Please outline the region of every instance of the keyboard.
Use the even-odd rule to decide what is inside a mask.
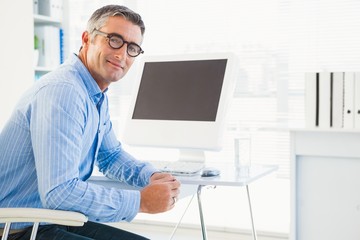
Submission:
[[[163,172],[167,172],[172,174],[175,175],[195,175],[200,174],[201,171],[204,167],[205,166],[203,162],[180,161],[150,161],[151,164],[156,168]]]

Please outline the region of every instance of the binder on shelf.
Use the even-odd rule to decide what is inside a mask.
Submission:
[[[64,61],[64,57],[65,59],[64,54],[64,32],[62,28],[60,28],[59,31],[59,38],[60,50],[59,55],[60,53],[60,63],[61,65]]]
[[[39,10],[38,11],[40,15],[48,16],[55,19],[60,20],[62,19],[63,11],[62,0],[38,0],[38,5]]]
[[[306,73],[305,74],[305,121],[306,127],[311,128],[317,127],[318,125],[318,99],[317,101],[318,96],[317,92],[318,86],[317,88],[319,74],[315,72],[308,72]]]
[[[38,66],[44,67],[51,68],[57,67],[60,63],[60,32],[59,28],[54,26],[48,25],[42,25],[40,26],[35,26],[35,35],[38,37],[39,41],[39,57]]]
[[[355,76],[354,72],[345,72],[344,79],[344,128],[349,129],[354,128],[354,97],[355,92],[354,87],[355,83],[354,80]]]
[[[321,72],[319,75],[319,86],[318,91],[319,97],[319,127],[322,128],[330,128],[331,116],[331,85],[330,76],[331,76],[330,72]]]
[[[343,128],[344,115],[344,73],[342,72],[333,72],[335,73],[331,73],[331,95],[332,93],[331,102],[331,127],[336,128]]]
[[[39,12],[38,4],[38,0],[33,0],[33,14],[38,14],[39,13],[38,10]]]
[[[360,129],[360,72],[356,72],[354,76],[355,77],[354,82],[354,95],[355,93],[354,102],[354,126],[356,129]]]

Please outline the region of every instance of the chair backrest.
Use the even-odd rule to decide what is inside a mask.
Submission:
[[[35,208],[0,208],[0,223],[5,223],[5,225],[2,236],[1,240],[6,240],[8,236],[11,227],[11,223],[20,222],[34,222],[31,236],[30,240],[35,240],[39,224],[42,223],[50,223],[63,225],[68,226],[82,226],[88,219],[84,214],[76,212],[59,210],[55,210]]]

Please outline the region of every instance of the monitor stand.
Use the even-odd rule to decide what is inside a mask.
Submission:
[[[179,149],[179,161],[195,162],[204,163],[205,163],[205,153],[203,150],[193,149]]]

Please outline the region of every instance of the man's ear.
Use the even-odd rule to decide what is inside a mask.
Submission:
[[[86,48],[85,49],[89,46],[91,39],[90,35],[88,31],[84,31],[82,34],[82,48]]]

